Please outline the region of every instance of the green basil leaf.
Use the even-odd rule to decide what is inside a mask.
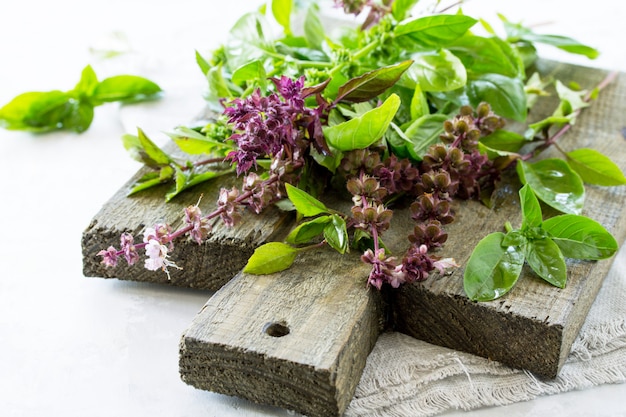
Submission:
[[[165,165],[169,165],[171,161],[168,155],[164,153],[161,149],[150,140],[141,129],[138,129],[138,135],[136,136],[128,134],[122,136],[123,145],[132,158],[152,168],[159,168]]]
[[[420,48],[434,48],[445,47],[465,34],[477,21],[470,17],[462,15],[452,15],[441,14],[430,16],[422,17],[399,23],[395,28],[394,33],[397,37],[406,36],[416,43]]]
[[[530,29],[519,24],[515,24],[508,21],[502,16],[500,16],[510,41],[517,42],[521,40],[532,43],[542,43],[548,45],[554,46],[570,53],[583,55],[591,59],[595,59],[600,54],[596,49],[581,43],[572,38],[558,35],[542,34],[538,34]]]
[[[220,103],[221,99],[231,99],[233,96],[225,79],[224,79],[221,66],[217,66],[210,69],[207,74],[208,90],[205,98],[209,101],[215,102],[217,106],[223,110],[222,106]]]
[[[159,178],[162,182],[166,182],[174,177],[174,175],[180,170],[177,166],[176,169],[169,165],[164,165],[159,171]]]
[[[425,93],[423,92],[418,83],[416,83],[411,100],[410,109],[410,116],[412,120],[417,119],[422,116],[427,115],[430,113],[428,100]]]
[[[410,67],[413,62],[409,60],[401,62],[397,64],[380,68],[366,73],[350,80],[346,83],[339,87],[336,100],[335,101],[361,102],[369,100],[377,96],[395,84],[402,74]]]
[[[316,215],[329,213],[329,209],[321,202],[303,190],[296,187],[288,183],[286,185],[286,189],[289,200],[293,203],[297,211],[305,217],[311,217]]]
[[[138,128],[138,139],[142,147],[146,154],[146,156],[158,166],[169,165],[172,161],[168,155],[163,151],[155,144],[145,134],[142,129]]]
[[[331,224],[333,217],[328,215],[315,218],[314,219],[303,223],[299,225],[291,231],[285,240],[288,243],[296,245],[307,243],[312,239],[322,234],[327,225]]]
[[[527,116],[527,110],[526,95],[523,82],[518,78],[513,78],[498,74],[493,73],[473,77],[468,81],[467,92],[471,104],[476,107],[483,101],[490,103],[495,114],[518,121],[525,121]]]
[[[413,6],[417,4],[418,0],[394,0],[392,3],[392,14],[396,21],[401,21],[407,18]]]
[[[599,56],[599,51],[592,47],[583,44],[570,37],[555,35],[547,35],[533,34],[533,36],[526,36],[525,39],[534,42],[541,43],[557,47],[558,48],[570,53],[586,56],[587,58],[594,59]]]
[[[580,214],[583,208],[585,192],[583,183],[580,177],[570,167],[564,160],[551,158],[532,163],[528,163],[520,160],[517,165],[517,172],[523,184],[529,184],[537,197],[545,203],[554,208],[562,212],[572,214]]]
[[[559,247],[563,255],[568,258],[592,260],[606,259],[614,255],[618,249],[618,244],[614,237],[599,223],[587,217],[569,214],[565,214],[547,219],[543,224],[543,229],[550,234],[553,240]]]
[[[132,195],[147,189],[164,183],[161,178],[160,172],[150,172],[145,174],[138,180],[134,183],[131,189],[128,193],[128,195]]]
[[[146,153],[142,151],[142,147],[137,136],[129,134],[124,134],[121,138],[124,147],[129,154],[132,158],[139,162],[144,163],[142,155]]]
[[[120,75],[107,78],[103,80],[97,85],[93,91],[92,97],[95,104],[119,101],[129,103],[154,99],[162,90],[157,84],[143,77],[131,75]]]
[[[596,150],[585,148],[580,148],[565,154],[570,167],[576,171],[585,183],[606,186],[614,186],[626,184],[626,178],[620,168],[606,156]]]
[[[504,234],[500,232],[496,232],[485,237],[475,247],[464,270],[464,288],[467,295],[472,301],[487,301],[495,299],[507,293],[517,282],[524,264],[524,252],[514,246],[502,246]]]
[[[368,147],[380,139],[388,128],[400,105],[400,100],[397,95],[391,94],[382,105],[367,112],[360,116],[330,127],[324,127],[323,131],[328,143],[335,148],[342,151],[347,151],[357,149],[363,149]]]
[[[73,130],[78,133],[82,133],[88,129],[92,122],[94,117],[94,108],[91,103],[87,102],[70,100],[71,109],[62,122],[64,128]]]
[[[267,75],[264,67],[262,61],[255,60],[240,67],[234,71],[231,78],[232,82],[238,85],[244,85],[249,84],[257,80],[262,90],[266,90],[267,80]]]
[[[182,170],[178,167],[174,167],[174,186],[170,192],[165,195],[165,201],[167,202],[171,201],[174,197],[187,188],[186,186],[188,181],[189,173]]]
[[[271,5],[272,13],[275,19],[283,28],[285,34],[291,34],[291,15],[293,7],[293,0],[272,0]]]
[[[211,68],[211,65],[196,49],[195,54],[196,62],[203,74],[206,76]]]
[[[567,280],[567,269],[564,257],[557,244],[551,238],[543,238],[545,239],[532,240],[525,246],[526,250],[526,260],[535,273],[551,284],[560,288],[564,288]]]
[[[522,227],[522,231],[532,227],[539,227],[542,223],[542,211],[538,200],[533,191],[527,183],[519,190],[520,202],[523,216]]]
[[[564,85],[557,79],[555,86],[558,95],[562,102],[560,107],[561,109],[561,113],[555,116],[566,116],[579,110],[590,106],[589,102],[585,101],[586,91],[576,91],[569,88]]]
[[[480,139],[480,142],[491,149],[508,152],[518,152],[524,144],[528,142],[526,138],[518,133],[502,129],[498,129],[492,133]]]
[[[269,242],[257,248],[249,259],[243,270],[244,273],[259,275],[264,274],[270,274],[284,270],[289,268],[293,263],[297,254],[298,250],[289,245],[279,242]]]
[[[177,127],[174,132],[166,133],[177,145],[183,152],[196,155],[201,154],[225,155],[234,148],[231,142],[222,142],[204,135],[192,129],[185,127]]]
[[[17,96],[0,109],[0,126],[9,130],[23,130],[35,132],[43,132],[55,130],[63,128],[62,122],[71,110],[71,106],[70,102],[71,98],[69,94],[56,90],[46,92],[30,92],[21,94]]]
[[[418,55],[415,61],[417,79],[422,90],[427,92],[434,91],[449,91],[464,87],[467,81],[467,74],[463,63],[453,54],[449,51],[441,48],[438,52],[428,53]]]
[[[194,186],[218,177],[232,173],[235,171],[235,167],[231,165],[231,168],[217,171],[206,171],[198,173],[194,172],[190,172],[189,174],[181,175],[177,173],[176,181],[177,181],[176,185],[165,197],[165,201],[168,202],[182,192]]]
[[[327,243],[334,249],[343,255],[347,251],[349,239],[345,220],[340,216],[334,213],[331,217],[331,221],[324,229],[323,233]]]
[[[89,64],[83,70],[81,74],[81,78],[73,90],[82,98],[87,98],[87,99],[93,95],[94,91],[98,84],[98,80],[96,75],[93,69]]]
[[[407,150],[409,154],[414,160],[421,161],[423,157],[431,145],[438,142],[443,131],[443,123],[449,118],[443,114],[424,115],[410,124],[403,134],[409,139],[407,146]]]
[[[326,37],[324,28],[319,15],[319,6],[315,3],[311,3],[305,16],[304,25],[304,35],[309,47],[317,49],[321,49],[323,43]]]
[[[228,39],[224,49],[227,57],[228,68],[233,71],[251,61],[262,59],[269,52],[273,53],[275,50],[273,43],[266,38],[266,34],[271,34],[272,31],[266,18],[258,12],[244,14],[230,30]]]
[[[518,53],[512,48],[510,44],[497,37],[483,37],[471,35],[467,35],[460,38],[448,47],[460,60],[469,72],[476,74],[483,74],[494,73],[509,77],[523,78],[525,73],[524,65]]]

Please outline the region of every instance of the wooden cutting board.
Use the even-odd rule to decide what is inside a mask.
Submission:
[[[198,187],[165,205],[161,189],[126,198],[127,184],[104,205],[83,235],[84,275],[110,277],[208,289],[220,288],[199,313],[181,339],[180,372],[184,381],[197,387],[292,409],[311,416],[341,415],[351,399],[367,357],[380,331],[387,327],[433,343],[480,355],[549,378],[556,376],[613,261],[588,262],[568,261],[568,284],[563,290],[547,285],[526,269],[515,288],[503,298],[487,303],[472,303],[463,295],[462,269],[478,240],[492,232],[502,230],[505,220],[518,227],[521,217],[515,188],[503,188],[497,206],[491,209],[475,202],[455,202],[456,221],[447,227],[450,237],[438,255],[454,257],[462,267],[445,276],[434,275],[424,282],[381,293],[366,288],[367,268],[359,262],[356,252],[342,257],[327,249],[309,252],[287,271],[269,276],[252,276],[239,272],[254,249],[267,241],[282,240],[294,223],[293,216],[273,209],[260,216],[248,215],[241,227],[230,229],[217,225],[206,244],[179,243],[172,255],[183,271],[172,270],[170,282],[164,274],[149,272],[140,267],[103,269],[95,253],[111,244],[117,245],[121,231],[138,232],[158,220],[180,225],[183,208],[196,202],[201,192],[208,212],[221,186],[231,186],[233,177]],[[590,108],[583,111],[575,126],[558,142],[565,151],[588,146],[607,154],[626,172],[626,75],[621,73]],[[584,214],[602,223],[622,243],[626,237],[626,223],[623,219],[626,188],[588,186]],[[537,70],[565,82],[576,81],[585,88],[593,88],[607,75],[606,71],[540,60]],[[392,227],[384,240],[399,253],[407,247],[406,235],[413,227],[405,210],[396,210]],[[552,112],[554,101],[546,100],[531,116],[538,120]]]

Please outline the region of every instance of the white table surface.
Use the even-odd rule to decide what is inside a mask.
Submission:
[[[192,388],[180,381],[177,365],[179,336],[212,293],[152,285],[82,277],[80,235],[98,209],[139,167],[123,150],[119,137],[140,126],[159,143],[166,140],[162,132],[191,119],[202,106],[203,79],[194,61],[194,50],[207,52],[218,43],[239,15],[259,5],[257,1],[232,0],[228,2],[178,0],[170,3],[142,0],[72,1],[5,0],[0,9],[0,105],[23,91],[72,89],[85,65],[90,62],[101,77],[123,73],[145,75],[161,84],[167,93],[161,101],[123,109],[111,104],[97,108],[93,125],[85,134],[57,133],[41,136],[0,130],[0,205],[3,237],[0,244],[0,416],[152,416],[289,416],[290,412]],[[587,65],[626,71],[623,20],[626,16],[626,2],[616,1],[574,2],[563,0],[490,1],[472,0],[463,7],[468,15],[488,18],[496,27],[495,11],[530,24],[544,24],[538,30],[572,36],[600,48],[603,56],[593,61],[561,54],[550,48],[541,49],[542,56]],[[568,393],[504,407],[451,413],[446,416],[626,416],[626,383]],[[124,35],[131,52],[111,60],[101,59],[89,49],[115,46],[116,33]]]

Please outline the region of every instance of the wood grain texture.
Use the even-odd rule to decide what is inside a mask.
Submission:
[[[215,219],[209,238],[201,245],[185,238],[175,242],[175,248],[170,256],[183,270],[170,269],[171,280],[161,271],[149,271],[140,264],[129,267],[123,259],[116,268],[105,268],[97,253],[111,245],[118,247],[121,233],[126,231],[134,235],[137,243],[142,241],[144,227],[150,227],[159,222],[169,223],[175,230],[183,225],[184,208],[196,204],[201,195],[200,207],[205,214],[215,209],[219,190],[223,187],[229,188],[242,182],[232,174],[199,185],[181,194],[168,203],[164,201],[166,186],[150,189],[131,196],[126,196],[132,186],[146,171],[142,169],[103,205],[84,232],[82,239],[83,263],[83,274],[88,277],[99,277],[167,284],[193,288],[215,290],[220,288],[242,269],[255,248],[268,241],[282,239],[292,223],[294,215],[271,208],[259,216],[252,213],[244,213],[242,220],[236,227],[228,228],[219,219]]]
[[[269,404],[297,411],[311,417],[324,417],[341,415],[351,400],[368,356],[375,343],[382,328],[383,306],[380,292],[365,289],[368,267],[359,261],[356,255],[342,256],[329,250],[318,249],[299,256],[292,268],[284,272],[271,275],[255,276],[241,273],[214,295],[197,316],[182,338],[180,346],[180,374],[185,382],[198,388],[240,397],[263,404]]]
[[[613,260],[590,262],[568,260],[568,281],[565,289],[554,288],[538,278],[526,266],[515,288],[505,296],[492,302],[474,303],[468,300],[463,291],[463,268],[456,270],[452,275],[427,280],[423,283],[407,286],[394,293],[393,302],[396,329],[407,334],[432,343],[472,353],[505,363],[513,367],[526,369],[545,377],[555,377],[570,351],[572,345],[611,265]],[[582,113],[575,125],[558,143],[566,151],[583,147],[594,148],[607,155],[626,172],[626,142],[621,132],[626,122],[626,74],[620,74],[617,80],[604,90],[597,101]],[[497,209],[491,210],[477,202],[460,202],[455,205],[456,221],[448,227],[450,237],[441,251],[441,256],[453,256],[461,266],[465,264],[478,241],[491,232],[503,230],[504,222],[508,220],[516,227],[520,224],[519,204],[516,192],[507,192],[505,187],[503,194],[506,198]],[[605,187],[587,186],[584,214],[600,222],[622,243],[626,237],[626,222],[622,219],[625,213],[626,187]],[[540,70],[566,82],[570,80],[578,82],[585,88],[592,88],[606,76],[606,71],[548,62],[540,62]],[[553,149],[542,157],[560,157]]]

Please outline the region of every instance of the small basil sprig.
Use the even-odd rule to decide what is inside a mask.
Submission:
[[[464,288],[467,295],[472,301],[488,301],[498,298],[511,290],[516,283],[526,262],[537,275],[554,286],[565,288],[567,273],[565,258],[588,260],[597,260],[609,258],[617,252],[618,245],[614,237],[599,223],[584,216],[569,214],[560,215],[543,221],[539,202],[528,183],[519,190],[523,219],[520,229],[515,230],[507,223],[507,233],[498,232],[488,235],[479,242],[472,253],[464,271]]]
[[[582,212],[585,194],[584,183],[603,186],[626,185],[626,178],[619,167],[606,156],[593,149],[582,148],[567,152],[558,145],[557,140],[573,125],[581,110],[589,106],[589,102],[596,97],[604,82],[590,92],[582,90],[572,90],[556,80],[555,88],[559,98],[559,104],[550,116],[530,125],[524,135],[504,130],[499,130],[481,140],[480,147],[491,159],[509,162],[518,159],[516,167],[521,183],[529,185],[540,200],[563,213],[578,214]],[[564,156],[565,160],[554,158],[545,159],[535,162],[527,162],[528,157],[538,154],[552,145]],[[529,82],[529,90],[541,94],[544,85],[537,76]],[[515,153],[533,141],[537,144],[526,156]]]
[[[318,244],[301,247],[295,246],[308,243],[315,238],[321,235],[326,243],[338,252],[343,254],[348,251],[348,245],[349,239],[345,220],[340,214],[329,208],[323,203],[306,192],[287,183],[286,188],[289,199],[295,208],[299,216],[313,218],[303,222],[293,229],[286,238],[284,242],[270,242],[258,247],[248,261],[243,271],[252,274],[270,274],[288,269],[294,261],[298,253],[318,246]]]
[[[160,87],[155,83],[145,78],[132,75],[122,75],[110,77],[99,81],[92,67],[88,65],[83,69],[80,80],[73,89],[65,92],[58,90],[43,92],[31,92],[20,94],[0,109],[0,126],[10,130],[20,130],[40,133],[58,130],[70,130],[80,133],[88,129],[94,118],[94,107],[110,102],[137,102],[156,98],[161,91]]]

